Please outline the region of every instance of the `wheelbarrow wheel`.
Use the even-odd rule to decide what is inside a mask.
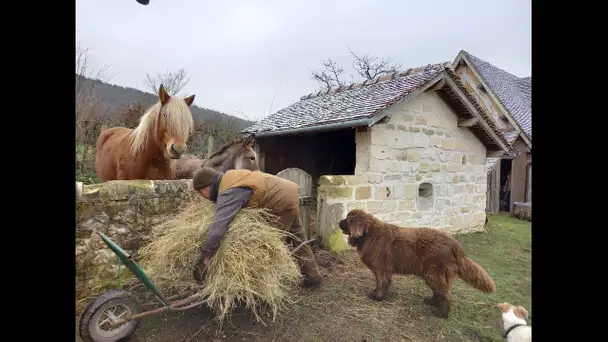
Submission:
[[[121,290],[111,290],[101,295],[93,302],[87,306],[81,316],[79,327],[79,332],[80,336],[84,342],[115,342],[125,338],[133,334],[139,321],[134,320],[117,327],[111,327],[109,323],[113,320],[129,317],[134,314],[138,313],[139,309],[135,298],[131,293]]]

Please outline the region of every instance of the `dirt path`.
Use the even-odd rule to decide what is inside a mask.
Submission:
[[[244,310],[239,310],[234,313],[231,322],[225,323],[222,330],[218,333],[218,325],[210,320],[212,316],[208,310],[200,309],[160,316],[142,321],[130,341],[144,342],[179,341],[344,341],[384,340],[399,341],[424,341],[429,339],[416,333],[415,324],[404,318],[410,315],[409,309],[400,305],[394,299],[381,303],[374,302],[364,297],[368,287],[373,286],[373,279],[365,268],[358,261],[355,253],[347,253],[342,257],[323,251],[317,251],[316,255],[325,280],[321,288],[314,290],[300,290],[297,296],[298,302],[274,322],[267,322],[267,326],[257,322]],[[427,317],[420,318],[436,319],[427,312]]]

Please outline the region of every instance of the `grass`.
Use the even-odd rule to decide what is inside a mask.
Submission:
[[[497,293],[487,295],[475,290],[460,280],[456,281],[453,291],[454,299],[449,319],[441,319],[434,316],[423,302],[423,297],[431,293],[420,278],[396,276],[387,299],[382,302],[375,302],[364,296],[374,285],[373,276],[359,260],[354,251],[347,251],[339,255],[324,251],[317,251],[317,260],[325,277],[325,283],[317,290],[298,290],[297,303],[288,309],[273,323],[268,322],[267,326],[256,322],[246,310],[237,309],[232,316],[232,322],[224,325],[219,333],[208,309],[195,309],[180,313],[152,317],[142,321],[131,341],[177,341],[181,340],[198,341],[206,340],[241,341],[388,341],[502,341],[500,311],[494,304],[505,302],[524,306],[530,314],[527,322],[531,325],[532,318],[531,293],[531,226],[529,222],[521,221],[504,214],[490,215],[486,233],[456,236],[470,257],[483,266],[493,278],[497,287]]]

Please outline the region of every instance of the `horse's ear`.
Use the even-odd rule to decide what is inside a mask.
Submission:
[[[251,133],[246,139],[243,144],[243,145],[247,147],[248,146],[252,146],[255,142],[255,134]]]
[[[194,100],[195,96],[194,94],[189,96],[188,96],[184,98],[184,100],[188,106],[191,106]]]
[[[170,99],[170,95],[167,92],[162,84],[159,87],[159,89],[158,96],[161,103],[161,105],[165,105],[169,100]]]

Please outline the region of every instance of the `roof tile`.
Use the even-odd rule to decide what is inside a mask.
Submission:
[[[467,58],[489,87],[499,100],[510,113],[513,118],[519,125],[531,141],[532,137],[532,120],[531,97],[531,77],[526,77],[520,78],[505,71],[481,59],[476,57],[465,51],[462,51]]]

